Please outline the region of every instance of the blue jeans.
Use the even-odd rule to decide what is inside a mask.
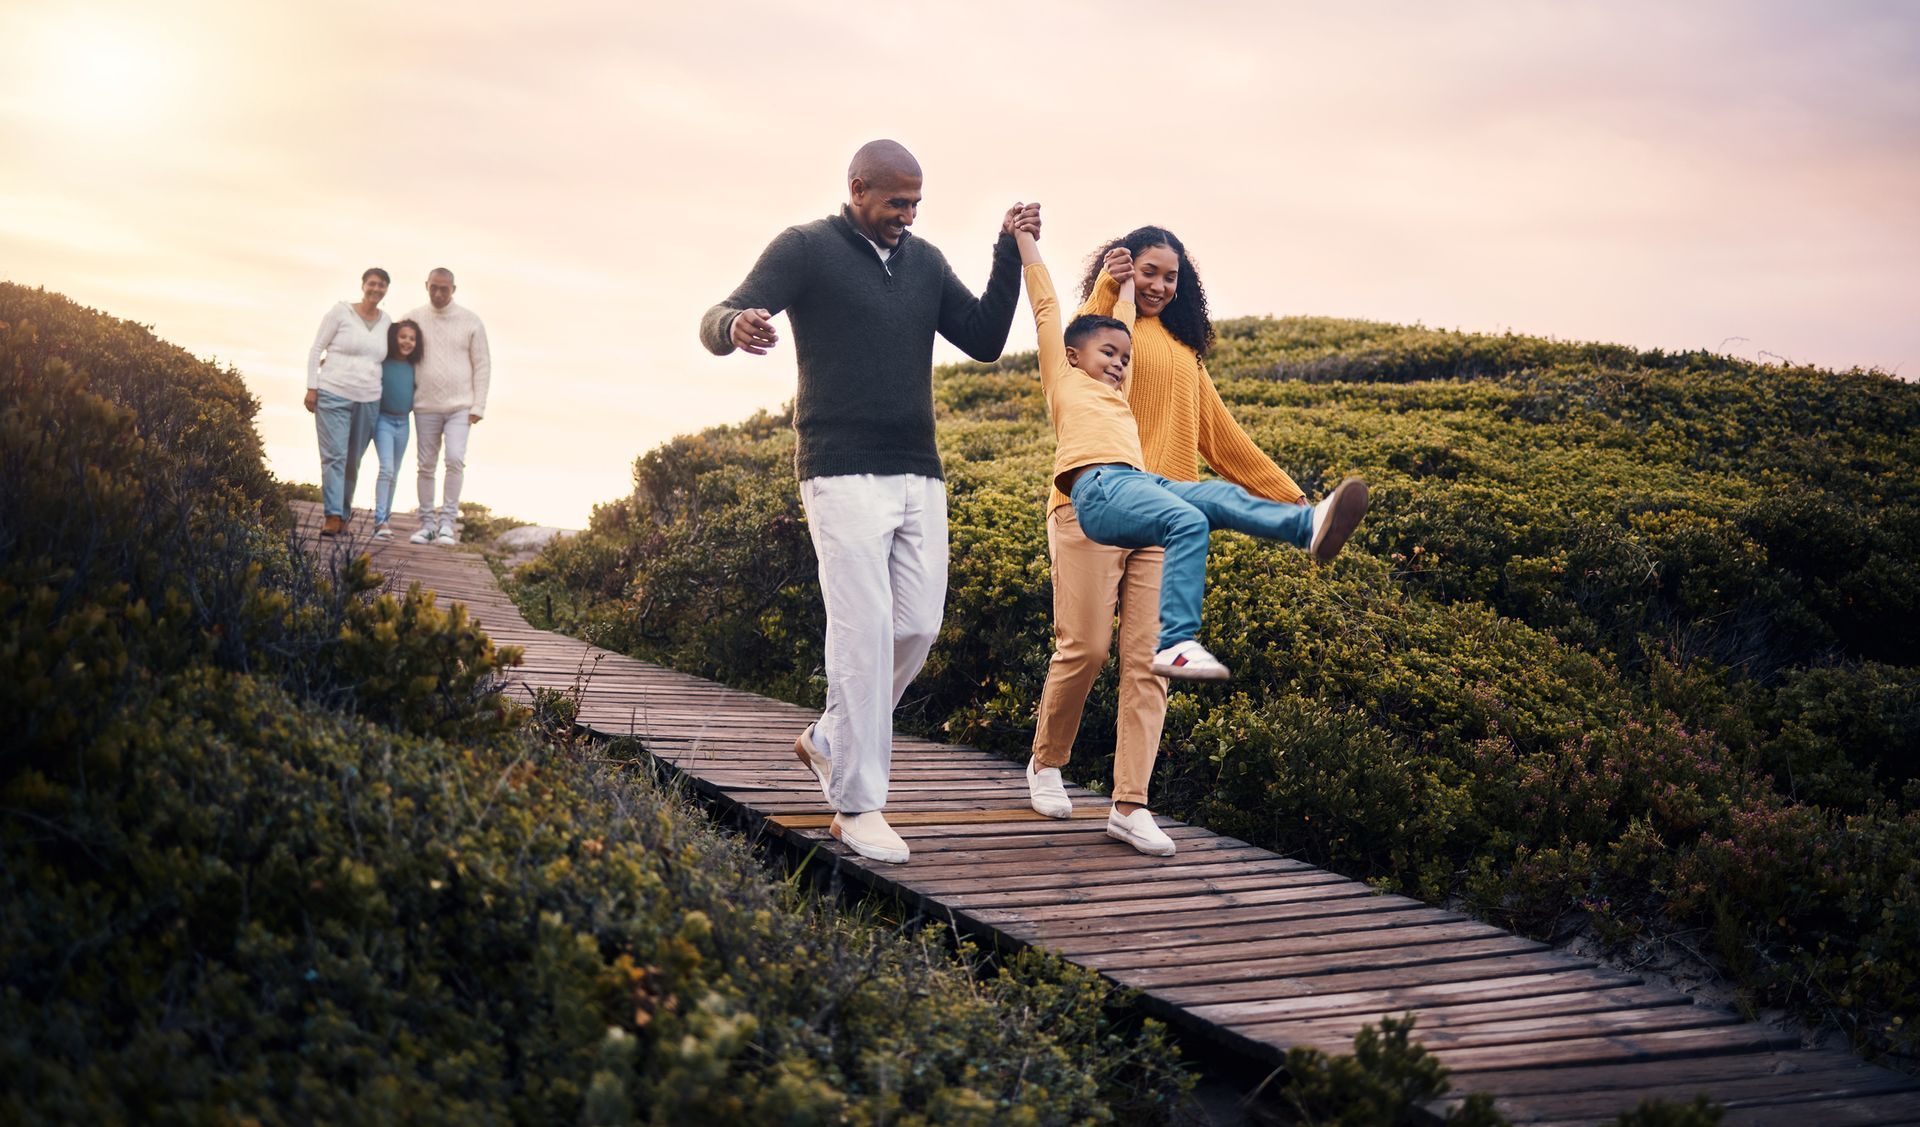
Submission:
[[[327,515],[350,519],[352,498],[360,462],[373,436],[379,405],[377,400],[360,404],[328,391],[320,390],[315,417],[322,472],[323,511]]]
[[[410,418],[409,414],[391,415],[381,411],[376,422],[373,441],[379,463],[375,499],[374,520],[376,525],[388,524],[399,464],[405,452],[410,432]]]
[[[1128,549],[1161,546],[1165,549],[1160,591],[1160,650],[1196,637],[1199,629],[1210,530],[1219,527],[1307,547],[1311,536],[1312,507],[1264,500],[1227,481],[1177,482],[1124,465],[1110,464],[1084,469],[1072,486],[1071,497],[1082,531],[1095,542]]]

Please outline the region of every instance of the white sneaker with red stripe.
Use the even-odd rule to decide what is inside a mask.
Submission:
[[[1174,680],[1223,681],[1231,678],[1230,670],[1195,640],[1189,639],[1174,644],[1156,653],[1151,664],[1151,673]]]

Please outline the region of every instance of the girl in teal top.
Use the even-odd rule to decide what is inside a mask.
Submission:
[[[388,352],[382,366],[382,390],[374,437],[379,466],[376,488],[375,537],[390,540],[392,535],[389,525],[391,505],[401,457],[407,446],[415,387],[415,370],[423,355],[421,333],[418,324],[410,319],[391,324],[388,335]]]

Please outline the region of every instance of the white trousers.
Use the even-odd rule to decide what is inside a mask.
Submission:
[[[446,528],[457,525],[465,459],[470,429],[469,409],[463,407],[451,412],[414,411],[417,439],[416,456],[418,471],[417,483],[420,521],[424,525],[437,524]],[[444,503],[438,508],[436,523],[435,483],[437,465],[443,445],[445,450]]]
[[[820,585],[827,618],[825,645],[827,704],[815,731],[815,744],[831,760],[829,803],[837,812],[858,813],[883,809],[889,788],[893,711],[925,661],[941,624],[948,576],[948,511],[944,481],[917,475],[846,475],[814,478],[801,482],[801,495],[818,561]]]

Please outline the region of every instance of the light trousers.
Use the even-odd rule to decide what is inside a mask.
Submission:
[[[356,402],[322,389],[317,396],[315,423],[320,457],[323,510],[325,515],[350,519],[358,470],[366,449],[373,438],[379,412],[377,400],[364,403]]]
[[[815,728],[815,743],[831,762],[828,802],[837,812],[858,813],[883,809],[888,794],[894,710],[924,663],[941,625],[948,575],[948,512],[944,481],[917,475],[839,475],[803,480],[800,490],[816,555],[827,623],[825,643],[826,708]]]
[[[457,524],[470,426],[468,408],[460,408],[451,412],[414,411],[414,420],[418,430],[417,446],[419,519],[423,525],[453,526]],[[437,508],[435,502],[436,471],[443,447],[445,452],[444,498]]]
[[[1112,798],[1116,801],[1147,805],[1149,784],[1164,724],[1167,704],[1167,682],[1150,671],[1160,624],[1160,595],[1163,549],[1156,547],[1126,549],[1097,543],[1084,534],[1073,505],[1063,505],[1048,515],[1047,528],[1054,601],[1055,644],[1039,706],[1032,753],[1042,766],[1059,767],[1068,764],[1090,688],[1107,661],[1117,609],[1120,624],[1118,705]]]
[[[1098,542],[1124,548],[1165,547],[1161,592],[1159,650],[1198,637],[1211,529],[1223,528],[1306,547],[1310,542],[1313,508],[1307,505],[1276,502],[1253,496],[1241,487],[1225,481],[1180,482],[1123,465],[1099,465],[1082,471],[1072,486],[1072,500],[1085,533]]]

